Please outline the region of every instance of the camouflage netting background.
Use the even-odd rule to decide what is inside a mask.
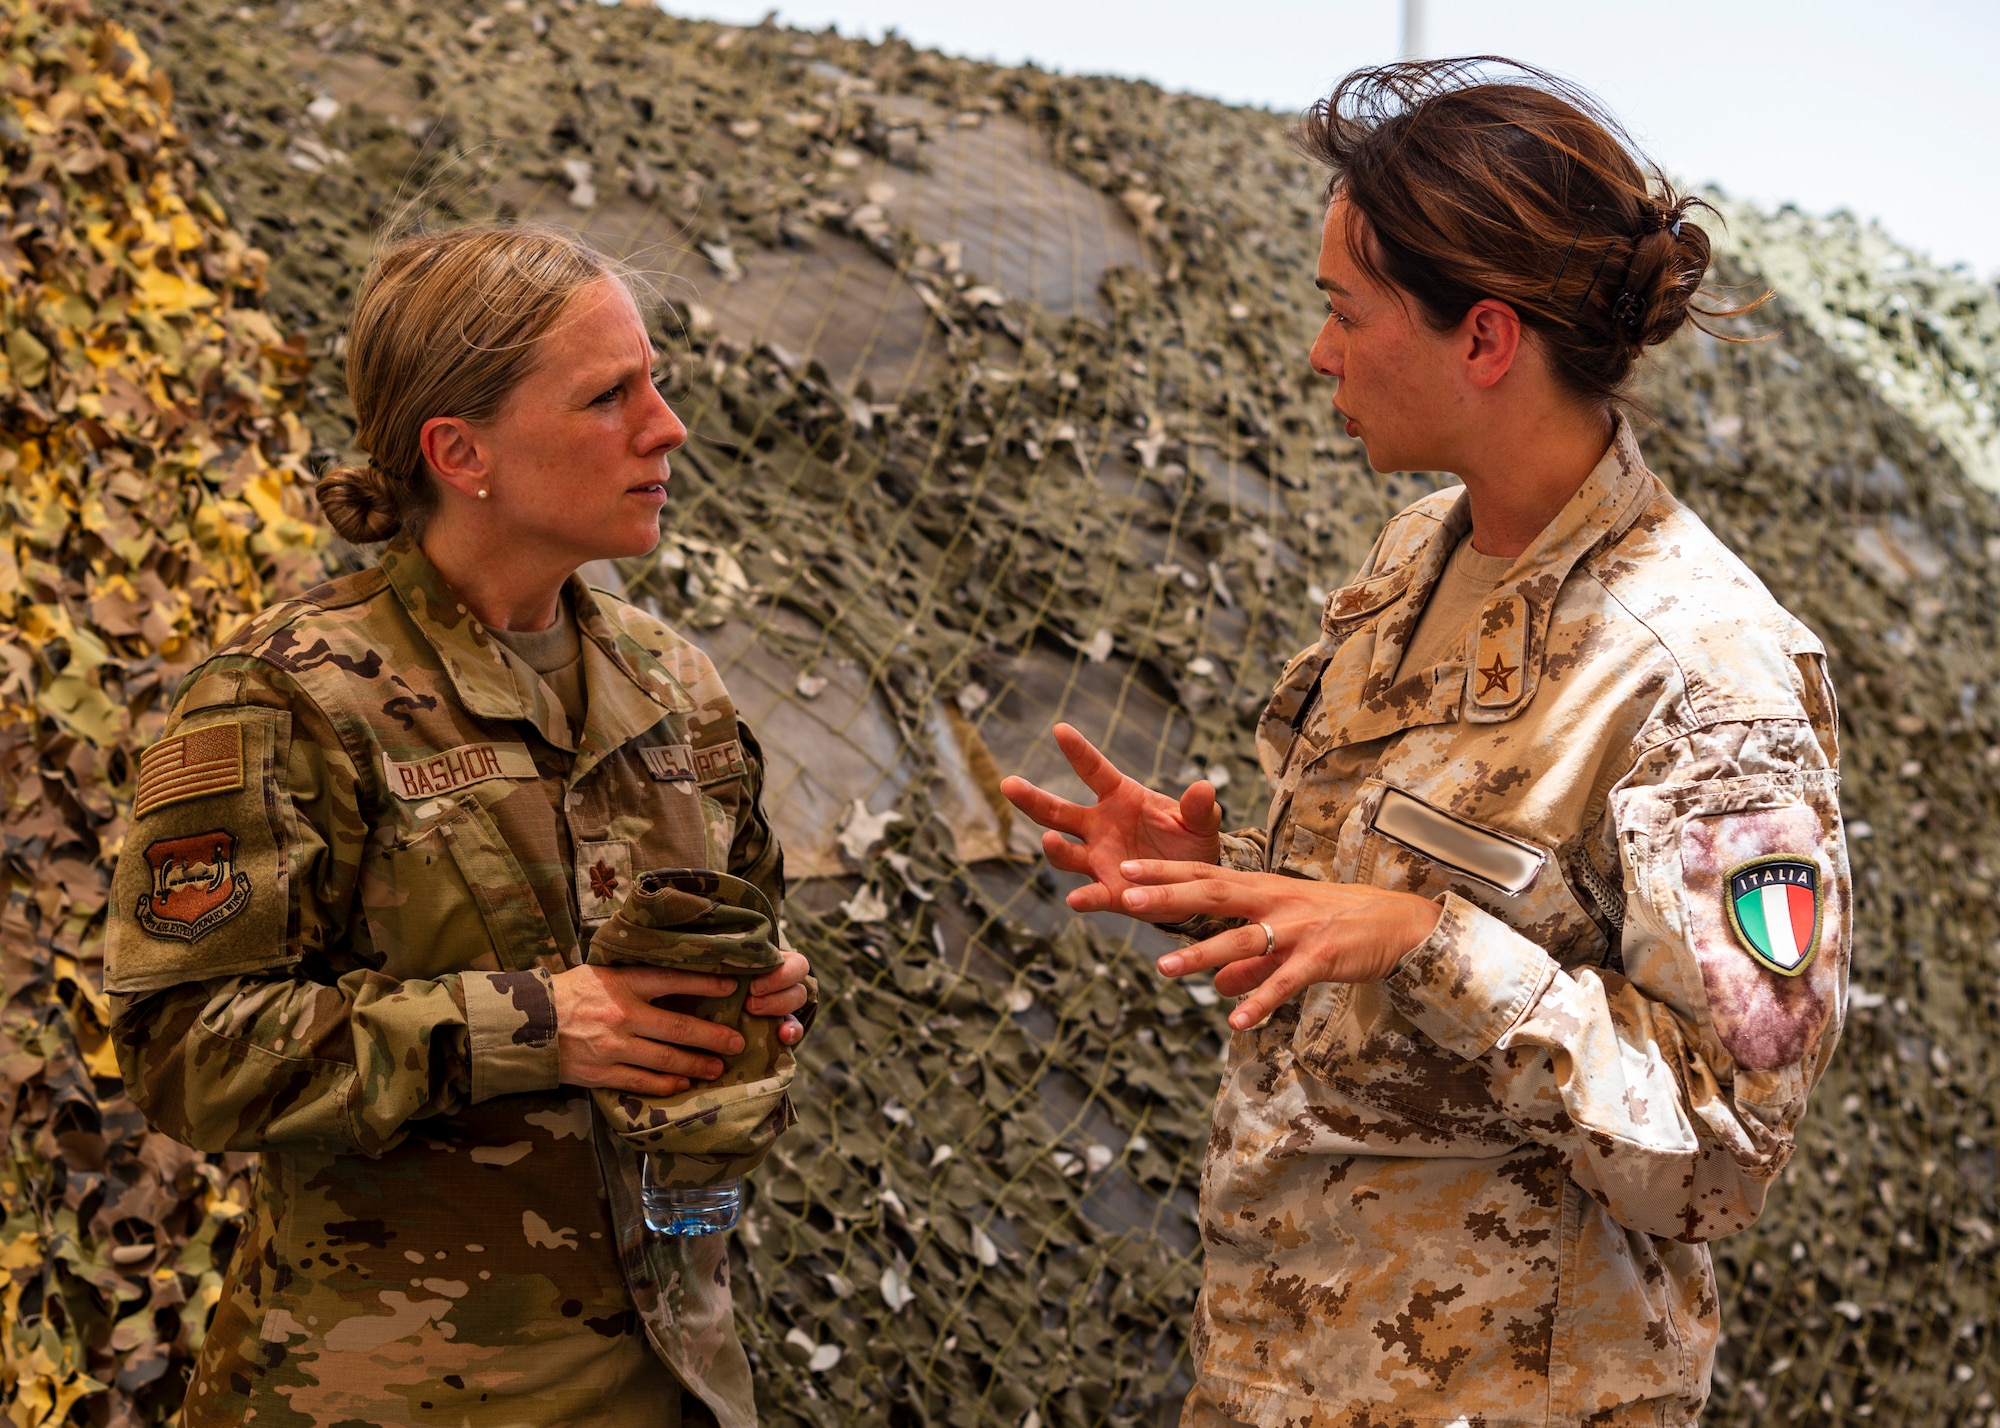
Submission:
[[[153,737],[177,676],[240,617],[355,556],[316,537],[297,479],[346,447],[339,327],[377,234],[398,225],[509,213],[574,224],[651,276],[677,404],[692,428],[660,557],[616,572],[712,650],[773,758],[771,800],[796,880],[792,930],[822,972],[829,1002],[807,1050],[802,1124],[761,1174],[737,1241],[740,1315],[774,1421],[1027,1425],[1162,1422],[1188,1383],[1183,1339],[1199,1267],[1192,1215],[1223,1026],[1212,990],[1162,984],[1147,964],[1155,935],[1069,914],[994,788],[1003,769],[1062,784],[1045,729],[1068,717],[1157,784],[1209,773],[1237,823],[1263,816],[1249,732],[1270,681],[1386,517],[1432,482],[1371,475],[1306,369],[1318,178],[1284,146],[1282,120],[1134,85],[975,65],[887,45],[541,0],[441,8],[384,0],[281,5],[102,0],[112,24],[40,0],[0,2],[0,303],[8,406],[0,452],[11,539],[0,543],[0,791],[5,795],[4,1031],[5,1397],[15,1423],[162,1421],[174,1408],[242,1211],[249,1157],[203,1161],[144,1131],[105,1051],[97,948],[135,751]],[[1994,1065],[2000,610],[2000,293],[1921,263],[1865,227],[1734,209],[1721,281],[1780,288],[1772,341],[1739,348],[1692,336],[1659,354],[1646,381],[1648,457],[1828,643],[1842,697],[1860,923],[1851,1031],[1763,1222],[1718,1248],[1729,1334],[1710,1422],[1996,1423]]]

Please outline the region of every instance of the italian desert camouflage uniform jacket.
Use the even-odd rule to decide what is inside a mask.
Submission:
[[[263,1151],[259,1190],[191,1384],[183,1423],[334,1423],[581,1424],[677,1421],[682,1396],[663,1360],[725,1428],[755,1424],[748,1365],[733,1326],[724,1238],[648,1235],[638,1206],[639,1163],[580,1090],[559,1086],[551,973],[577,962],[636,874],[658,866],[724,869],[756,885],[775,909],[783,898],[780,852],[758,807],[761,760],[707,657],[655,620],[572,579],[568,591],[582,629],[587,716],[576,738],[552,689],[475,622],[418,549],[399,540],[373,568],[266,611],[182,683],[163,741],[147,754],[119,870],[106,958],[122,1067],[134,1095],[155,1125],[197,1148]]]
[[[1391,521],[1357,579],[1328,600],[1321,639],[1290,664],[1260,723],[1259,750],[1276,792],[1266,829],[1224,839],[1230,864],[1410,891],[1442,900],[1442,921],[1379,985],[1316,985],[1230,1045],[1202,1187],[1205,1275],[1193,1337],[1199,1377],[1183,1421],[1239,1420],[1268,1428],[1469,1424],[1692,1424],[1704,1403],[1720,1324],[1708,1242],[1756,1218],[1843,1024],[1850,930],[1849,880],[1837,795],[1836,712],[1820,645],[1649,471],[1623,421],[1611,448],[1564,510],[1508,570],[1458,649],[1433,668],[1397,668],[1429,593],[1470,521],[1462,491],[1436,492]]]

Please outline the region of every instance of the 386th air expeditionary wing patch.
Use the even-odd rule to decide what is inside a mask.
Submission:
[[[144,855],[152,878],[152,891],[139,897],[135,916],[139,924],[155,937],[193,942],[242,911],[251,897],[251,878],[234,866],[235,835],[223,830],[214,830],[193,836],[156,841],[148,846]]]
[[[1818,944],[1823,910],[1819,870],[1814,860],[1786,854],[1774,854],[1750,859],[1731,868],[1725,876],[1726,902],[1730,924],[1738,939],[1761,963],[1782,974],[1795,977],[1806,968]]]

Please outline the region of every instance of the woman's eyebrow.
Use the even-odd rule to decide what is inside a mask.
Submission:
[[[607,366],[593,370],[585,367],[575,379],[579,387],[588,387],[595,391],[601,391],[613,385],[620,385],[632,379],[635,373],[643,372],[650,376],[657,367],[657,363],[649,363],[643,367],[630,364],[620,365],[614,370]]]
[[[1315,277],[1314,286],[1325,292],[1345,297],[1351,295],[1347,289],[1331,279],[1323,277]]]

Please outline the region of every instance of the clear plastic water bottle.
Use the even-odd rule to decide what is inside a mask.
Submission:
[[[732,1228],[739,1219],[742,1202],[742,1181],[737,1177],[699,1188],[663,1186],[654,1182],[651,1157],[642,1162],[642,1204],[645,1221],[650,1230],[663,1235],[705,1235],[721,1233]]]

